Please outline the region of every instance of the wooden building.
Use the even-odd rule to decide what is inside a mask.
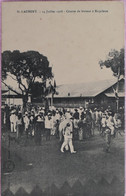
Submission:
[[[22,99],[23,98],[19,95],[18,95],[14,92],[8,89],[8,87],[6,87],[3,83],[2,86],[2,105],[6,104],[9,105],[22,105],[23,104]],[[20,93],[20,90],[18,89],[14,89],[17,90],[15,91]]]
[[[57,88],[57,95],[54,95],[53,100],[53,105],[56,107],[62,107],[66,108],[79,107],[81,106],[86,108],[91,107],[107,107],[109,104],[113,109],[117,107],[117,104],[114,90],[118,89],[117,88],[117,79],[115,78],[116,79],[100,81],[86,83],[76,84],[71,84],[59,85]],[[125,90],[124,85],[124,80],[123,78],[119,80],[118,91],[119,103],[119,107],[125,106],[124,105]],[[52,100],[52,96],[50,94],[48,97],[50,105],[51,105]]]
[[[58,93],[54,95],[53,100],[51,94],[47,96],[48,104],[51,105],[55,106],[57,108],[61,107],[66,108],[77,108],[81,106],[86,108],[91,107],[106,107],[109,105],[115,110],[117,107],[117,99],[115,96],[114,90],[116,90],[117,86],[117,82],[116,77],[115,79],[109,80],[99,81],[86,83],[76,84],[71,84],[59,85],[56,90]],[[13,104],[14,105],[23,105],[22,100],[21,96],[20,96],[8,89],[3,84],[2,86],[2,104],[4,103],[9,105]],[[124,82],[125,84],[124,78],[120,79],[118,87],[119,107],[124,107],[125,87]],[[31,103],[35,104],[43,106],[45,105],[45,101],[43,101],[40,97],[39,101],[37,100]],[[15,90],[19,91],[19,88]]]

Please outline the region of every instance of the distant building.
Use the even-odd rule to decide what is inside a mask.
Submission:
[[[53,100],[53,105],[56,107],[61,107],[68,108],[75,107],[79,107],[81,106],[86,108],[90,106],[91,107],[99,107],[101,106],[106,107],[110,104],[112,108],[116,108],[116,99],[114,90],[115,90],[117,86],[117,82],[116,78],[112,80],[109,80],[99,81],[86,83],[76,84],[71,84],[59,85],[57,88],[57,95],[54,95]],[[119,82],[118,94],[119,100],[119,105],[120,107],[124,106],[125,89],[124,86],[124,80],[122,77]],[[51,95],[48,96],[49,102],[50,104],[51,102]]]
[[[22,105],[23,104],[22,97],[19,95],[18,95],[14,92],[8,89],[8,87],[3,84],[2,85],[2,104],[13,105],[11,104],[16,105]],[[16,91],[20,93],[19,89],[15,89]]]
[[[107,107],[109,104],[115,110],[117,106],[116,99],[117,101],[116,96],[120,97],[119,98],[119,107],[124,107],[124,99],[125,95],[124,78],[120,79],[119,84],[118,91],[118,95],[115,95],[114,89],[115,90],[117,86],[117,82],[116,78],[112,80],[109,80],[99,81],[86,83],[76,84],[70,84],[60,85],[56,87],[57,94],[54,95],[54,96],[52,101],[51,94],[47,96],[49,106],[50,105],[52,105],[56,107],[62,107],[66,108],[79,107],[81,106],[86,108],[91,107]],[[2,85],[2,103],[8,104],[9,105],[13,104],[14,105],[21,105],[23,104],[21,96],[8,89],[5,85]],[[42,103],[42,99],[41,97],[38,99],[34,100],[33,104],[41,105],[45,105],[44,100]],[[16,89],[17,92],[20,89]]]

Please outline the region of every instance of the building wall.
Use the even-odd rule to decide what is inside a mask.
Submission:
[[[88,106],[88,104],[89,98],[78,97],[74,98],[70,97],[66,98],[65,97],[63,98],[54,98],[53,101],[53,105],[56,107],[72,108],[80,107],[81,106],[87,108]]]
[[[95,100],[96,108],[98,106],[99,107],[100,106],[104,108],[108,108],[106,107],[111,106],[112,110],[115,111],[116,111],[117,107],[117,101],[115,97],[108,97],[103,93],[101,94],[97,96],[96,96],[94,100]],[[124,105],[124,99],[125,98],[121,97],[119,99],[119,107],[123,107]]]
[[[117,85],[118,84],[114,84],[112,89],[112,86],[104,91],[100,93],[100,94],[93,98],[91,97],[75,97],[77,98],[71,97],[66,97],[62,98],[58,97],[53,99],[54,106],[57,107],[81,107],[79,106],[85,107],[85,108],[89,106],[90,107],[101,107],[107,108],[109,104],[113,109],[116,109],[117,105],[116,98],[114,97],[108,97],[103,93],[113,93],[113,88],[116,89]],[[119,81],[119,92],[123,92],[125,91],[124,84],[124,79],[123,79]],[[119,99],[119,107],[125,106],[124,105],[124,98],[122,97],[120,98]],[[51,102],[50,100],[49,104]],[[93,101],[94,99],[94,103]]]
[[[53,105],[56,107],[73,108],[79,107],[81,106],[86,108],[91,107],[89,108],[100,107],[106,108],[110,105],[113,110],[116,110],[117,106],[117,104],[116,99],[112,97],[108,97],[103,93],[99,95],[94,98],[85,98],[81,97],[75,98],[68,97],[70,98],[54,98],[53,101]],[[120,98],[119,101],[119,107],[125,106],[124,105],[124,98]]]
[[[5,104],[9,105],[13,104],[14,105],[23,105],[23,102],[21,98],[6,98],[5,100]]]

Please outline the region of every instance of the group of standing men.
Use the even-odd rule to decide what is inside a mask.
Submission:
[[[24,132],[27,138],[31,137],[35,139],[35,143],[39,145],[41,144],[41,138],[45,136],[46,140],[50,140],[50,135],[55,135],[60,141],[62,143],[61,148],[61,152],[64,152],[64,149],[67,150],[70,148],[70,153],[76,153],[73,144],[73,140],[78,140],[82,141],[85,138],[93,136],[95,134],[95,130],[98,130],[101,135],[106,135],[107,149],[111,148],[110,147],[110,137],[115,136],[117,131],[121,128],[121,123],[122,125],[121,119],[119,115],[111,111],[111,108],[107,108],[106,110],[94,108],[95,109],[85,109],[82,107],[78,108],[66,109],[62,108],[58,109],[54,108],[46,112],[44,107],[31,107],[30,110],[25,111],[22,115],[21,109],[17,110],[13,109],[10,111],[10,128],[11,132],[15,132],[18,139]]]

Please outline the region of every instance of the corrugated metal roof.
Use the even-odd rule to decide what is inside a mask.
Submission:
[[[14,92],[10,90],[9,92],[9,90],[1,95],[4,95],[2,96],[7,95],[5,96],[9,95],[13,96],[11,95],[15,96],[16,94],[16,96],[18,95]]]
[[[8,89],[2,82],[1,85],[2,92],[7,92],[8,90]]]
[[[87,83],[73,84],[66,84],[57,86],[57,89],[58,95],[54,95],[54,98],[67,97],[94,97],[104,91],[109,88],[117,82],[116,78],[115,78],[111,80],[106,80],[91,82]],[[50,97],[51,97],[51,95],[47,96]]]
[[[57,86],[56,90],[58,93],[58,95],[56,95],[55,93],[54,98],[69,97],[94,97],[99,94],[106,90],[116,83],[117,81],[117,79],[115,78],[110,80],[106,80],[91,82],[87,83],[71,84],[66,84]],[[7,87],[2,83],[2,94],[5,95],[15,95],[17,94],[10,90],[10,93]],[[13,90],[15,90],[19,93],[21,93],[19,87],[17,90],[17,88]],[[51,95],[48,95],[48,97],[51,97]],[[107,94],[110,92],[106,92]],[[109,96],[108,94],[107,96]]]
[[[16,93],[10,90],[10,91],[9,93],[9,89],[3,82],[1,86],[2,92],[3,95],[7,95],[7,94],[12,95],[18,95]],[[21,93],[21,90],[19,88],[15,87],[11,87],[11,84],[10,87],[18,93]],[[8,84],[7,84],[8,86],[10,85]],[[6,93],[6,94],[5,94],[5,93]]]

